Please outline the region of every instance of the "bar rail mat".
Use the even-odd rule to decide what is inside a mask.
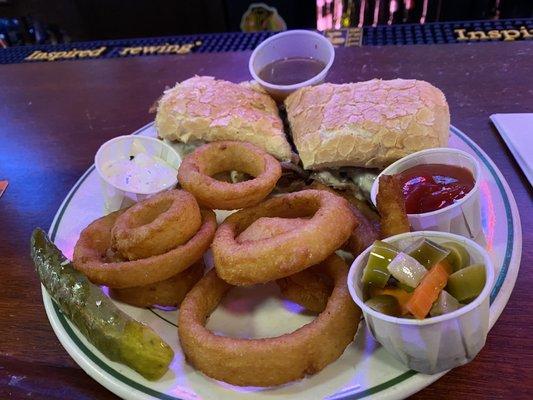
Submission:
[[[48,62],[52,61],[134,57],[143,56],[214,52],[245,51],[253,50],[260,42],[275,33],[269,32],[246,33],[234,32],[232,33],[206,34],[116,40],[108,40],[51,45],[16,46],[0,49],[0,64],[7,64],[29,62]],[[529,19],[521,19],[428,23],[423,25],[417,24],[410,24],[330,30],[322,32],[336,46],[348,47],[357,46],[433,44],[527,40],[533,40],[533,18]]]

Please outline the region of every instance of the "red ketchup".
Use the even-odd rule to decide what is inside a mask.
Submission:
[[[475,183],[474,177],[468,169],[452,165],[438,164],[422,164],[410,168],[398,174],[402,185],[407,214],[418,214],[438,210],[452,204],[456,201],[464,197],[467,193],[471,191]]]

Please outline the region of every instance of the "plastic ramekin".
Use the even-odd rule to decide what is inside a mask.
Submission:
[[[470,255],[471,263],[484,263],[486,273],[486,283],[480,295],[470,303],[453,312],[436,317],[427,318],[423,320],[400,318],[389,316],[376,311],[365,305],[363,297],[363,286],[361,278],[371,248],[367,249],[354,260],[348,275],[348,287],[353,300],[362,310],[367,325],[374,338],[396,358],[411,369],[428,374],[435,374],[467,363],[473,359],[484,346],[489,327],[489,310],[490,294],[494,279],[494,268],[490,257],[486,250],[470,239],[450,233],[429,231],[402,233],[383,240],[388,243],[406,246],[423,237],[439,243],[454,241],[462,244]]]
[[[476,239],[482,231],[479,188],[482,177],[480,165],[474,157],[461,150],[449,148],[432,148],[413,153],[395,162],[382,171],[373,184],[370,195],[372,203],[376,206],[376,198],[379,187],[379,179],[381,175],[390,175],[399,173],[414,166],[424,164],[442,164],[459,166],[468,169],[473,175],[475,183],[471,191],[462,198],[450,205],[441,209],[430,212],[415,214],[408,214],[409,221],[414,231],[430,230],[455,233],[469,238]]]
[[[327,74],[333,63],[335,56],[335,51],[333,46],[327,38],[320,34],[312,31],[304,30],[292,30],[277,34],[265,40],[256,47],[249,60],[249,70],[254,80],[258,82],[275,100],[281,101],[291,93],[300,88],[307,86],[315,85],[323,82]],[[308,80],[292,85],[277,85],[264,81],[257,75],[265,66],[274,61],[292,57],[310,57],[325,63],[324,69],[312,78]]]
[[[180,163],[181,159],[177,152],[169,145],[158,139],[150,137],[133,135],[124,135],[112,139],[106,142],[100,147],[95,156],[95,166],[100,179],[102,193],[104,200],[104,209],[106,213],[113,212],[153,195],[169,189],[175,186],[177,182],[177,170]],[[147,155],[160,157],[171,166],[176,169],[176,179],[167,183],[167,184],[155,191],[131,192],[127,188],[116,185],[104,174],[102,169],[105,164],[109,162],[129,155],[134,141],[138,141],[146,149]]]

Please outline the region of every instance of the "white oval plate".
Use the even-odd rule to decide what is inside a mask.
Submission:
[[[126,399],[242,399],[252,397],[266,399],[304,398],[353,399],[367,398],[378,399],[392,399],[403,398],[420,390],[441,377],[443,373],[430,376],[408,370],[376,343],[362,322],[355,340],[346,350],[341,358],[316,375],[291,384],[273,388],[238,388],[206,377],[186,363],[179,345],[176,324],[177,312],[134,308],[117,302],[118,306],[134,318],[151,326],[173,347],[176,355],[167,374],[157,382],[148,381],[129,368],[109,360],[90,344],[62,314],[43,287],[43,299],[46,311],[52,326],[61,343],[77,363],[92,377],[115,394]],[[467,151],[478,159],[483,168],[483,181],[481,187],[483,227],[486,239],[486,246],[497,268],[495,284],[491,294],[490,327],[495,323],[507,302],[515,283],[520,263],[522,243],[520,220],[516,204],[508,185],[497,167],[481,149],[463,133],[452,126],[450,146]],[[267,285],[260,290],[235,289],[224,303],[212,315],[207,326],[211,329],[242,337],[261,337],[272,336],[291,331],[311,320],[312,316],[300,312],[294,304],[282,301],[272,286]],[[49,233],[53,241],[70,257],[81,230],[95,219],[103,215],[103,206],[97,174],[93,165],[81,177],[66,197],[53,220]],[[133,134],[155,136],[154,124],[149,124]]]

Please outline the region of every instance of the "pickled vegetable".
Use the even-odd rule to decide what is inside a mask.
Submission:
[[[400,282],[397,286],[398,288],[403,290],[408,293],[412,293],[414,290],[415,289],[411,287]]]
[[[395,287],[388,287],[383,288],[371,288],[370,293],[371,297],[382,295],[392,296],[392,297],[396,298],[401,310],[401,315],[404,315],[408,313],[407,307],[406,306],[408,302],[412,296],[412,294],[402,289]]]
[[[430,311],[430,316],[437,316],[449,313],[454,311],[460,308],[461,304],[452,296],[444,290],[442,290],[437,300],[433,305]]]
[[[367,264],[363,272],[362,281],[365,284],[370,286],[382,288],[387,284],[390,274],[387,268],[389,264],[396,256],[399,252],[397,248],[387,243],[380,241],[375,241],[370,252]]]
[[[434,302],[436,301],[442,290],[446,285],[449,276],[448,269],[441,263],[439,263],[434,265],[424,277],[419,286],[415,289],[411,298],[407,304],[407,310],[418,319],[424,319],[428,314]]]
[[[164,375],[174,356],[173,350],[150,328],[136,321],[118,309],[110,299],[102,293],[99,287],[91,283],[86,276],[74,269],[71,263],[48,238],[45,232],[38,228],[33,231],[31,239],[31,254],[37,272],[42,283],[52,298],[59,306],[61,310],[90,342],[111,360],[122,363],[130,367],[148,379],[155,380]]]
[[[404,253],[399,253],[389,264],[387,268],[393,277],[402,283],[413,288],[417,287],[424,276],[427,272],[426,268],[415,259],[412,257]]]
[[[470,261],[470,256],[466,249],[460,244],[456,242],[448,242],[441,245],[450,251],[449,255],[445,259],[452,267],[454,272],[464,268],[469,265]]]
[[[430,240],[426,238],[422,238],[414,243],[403,251],[408,254],[415,259],[427,269],[438,263],[446,258],[451,251]]]
[[[371,298],[365,302],[366,305],[376,311],[388,315],[392,316],[397,317],[401,315],[401,309],[399,304],[396,298],[392,296],[388,295],[378,295]]]
[[[460,302],[469,302],[478,296],[484,288],[486,281],[485,265],[481,264],[474,264],[459,270],[450,275],[446,289],[452,296]]]

